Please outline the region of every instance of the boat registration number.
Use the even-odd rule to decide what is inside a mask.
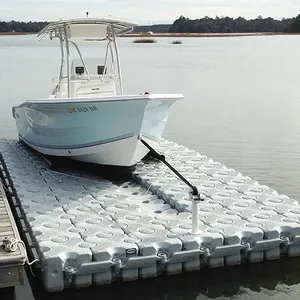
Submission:
[[[93,107],[86,107],[70,108],[66,108],[67,112],[70,113],[79,113],[84,112],[99,111],[99,109],[95,106],[91,106]]]

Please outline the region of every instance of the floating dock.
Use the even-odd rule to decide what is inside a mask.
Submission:
[[[192,226],[191,200],[188,193],[190,189],[182,182],[163,164],[156,161],[146,161],[139,163],[131,179],[125,182],[112,182],[90,172],[65,170],[53,171],[43,158],[20,142],[13,140],[0,140],[1,163],[7,187],[11,192],[11,200],[22,222],[34,258],[39,259],[42,266],[41,279],[46,290],[50,292],[60,291],[72,287],[79,288],[107,284],[117,280],[127,281],[154,277],[160,274],[177,274],[202,268],[212,268],[278,259],[282,256],[300,256],[300,206],[298,202],[284,195],[280,195],[274,190],[218,162],[178,144],[165,140],[160,143],[160,150],[166,157],[167,161],[196,186],[205,199],[200,205],[199,214],[199,230],[197,234],[191,234]]]
[[[1,245],[3,240],[8,238],[17,240],[19,242],[20,238],[17,227],[15,223],[14,218],[12,213],[1,181],[0,182],[0,288],[13,287],[17,286],[24,283],[24,267],[26,255],[25,250],[22,246],[17,244],[15,251],[11,252],[7,252]]]

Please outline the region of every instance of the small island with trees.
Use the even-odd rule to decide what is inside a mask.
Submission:
[[[206,17],[194,20],[181,16],[171,24],[157,24],[151,26],[151,31],[154,34],[166,34],[170,35],[175,34],[184,34],[188,33],[193,34],[226,34],[261,33],[300,33],[300,14],[294,18],[284,18],[281,20],[277,20],[270,17],[266,18],[259,16],[255,19],[248,20],[242,17],[236,18],[236,19],[228,17],[220,17],[216,16],[215,18]],[[0,21],[0,34],[17,34],[36,33],[49,23],[47,22],[21,22],[12,20],[8,22]],[[135,34],[146,34],[149,30],[149,25],[139,26],[135,27],[132,33]]]

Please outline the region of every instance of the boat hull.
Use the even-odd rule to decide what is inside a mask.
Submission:
[[[84,162],[116,166],[133,166],[138,162],[148,153],[148,149],[139,141],[139,137],[144,139],[155,148],[163,133],[167,120],[170,106],[179,99],[179,95],[154,95],[152,96],[125,96],[89,99],[70,99],[25,101],[22,105],[13,108],[13,114],[15,118],[20,139],[28,145],[41,153],[46,155],[64,157]]]

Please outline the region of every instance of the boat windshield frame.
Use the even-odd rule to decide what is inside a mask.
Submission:
[[[78,19],[53,22],[49,24],[38,33],[38,37],[42,39],[47,35],[49,35],[51,40],[57,37],[60,41],[61,53],[61,62],[57,90],[60,94],[62,81],[65,76],[64,74],[65,60],[67,64],[67,78],[68,86],[67,88],[68,98],[71,98],[71,64],[70,45],[74,46],[77,52],[85,70],[87,76],[87,80],[91,81],[89,71],[80,50],[75,41],[77,40],[86,41],[93,41],[97,42],[102,41],[107,41],[107,44],[104,63],[104,70],[107,68],[108,56],[111,56],[114,78],[118,80],[121,95],[123,95],[123,86],[119,53],[116,36],[127,33],[133,30],[133,28],[136,24],[116,20],[106,19],[91,19],[87,18],[85,19]],[[72,24],[85,26],[86,25],[97,25],[104,28],[105,32],[105,36],[93,37],[92,39],[88,34],[87,37],[81,36],[78,38],[74,38],[70,37],[70,33],[68,30]],[[100,80],[103,80],[104,72],[103,73]]]

